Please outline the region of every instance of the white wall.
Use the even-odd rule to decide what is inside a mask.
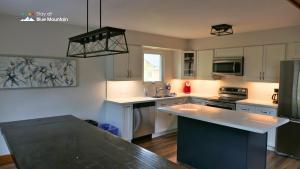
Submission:
[[[67,88],[22,89],[6,90],[0,90],[0,122],[12,121],[35,118],[68,114],[72,114],[84,119],[94,119],[99,121],[103,101],[105,94],[104,58],[95,58],[91,59],[78,59],[78,71],[79,83],[77,87]],[[22,22],[18,20],[19,17],[3,15],[0,14],[0,55],[9,55],[16,56],[20,55],[29,56],[52,57],[65,57],[67,48],[68,38],[75,35],[85,32],[87,28],[60,23]],[[128,43],[169,48],[173,48],[186,49],[186,40],[168,37],[133,31],[128,30],[127,35]],[[9,153],[2,137],[0,135],[0,155]]]
[[[78,87],[64,88],[25,89],[4,90],[0,90],[0,122],[12,121],[42,117],[72,114],[84,119],[89,118],[97,120],[99,116],[100,109],[102,104],[105,90],[103,68],[104,67],[102,58],[85,60],[79,60],[78,65],[78,74],[79,80]],[[29,56],[52,57],[65,57],[67,46],[67,38],[85,30],[82,28],[69,25],[54,23],[29,23],[19,22],[16,17],[0,15],[1,26],[0,27],[0,55],[9,55],[16,56],[20,55]],[[0,139],[0,155],[7,154],[8,152],[2,137]]]

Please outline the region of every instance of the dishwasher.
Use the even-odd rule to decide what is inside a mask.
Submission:
[[[136,138],[153,134],[155,129],[155,102],[144,102],[146,103],[141,103],[133,104],[133,138]]]

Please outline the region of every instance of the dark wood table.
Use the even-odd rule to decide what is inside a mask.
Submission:
[[[60,116],[56,117],[29,120],[13,122],[3,123],[0,124],[1,131],[4,137],[18,169],[122,169],[141,169],[145,168],[154,169],[163,169],[184,168],[149,151],[138,146],[125,141],[85,122],[73,116]]]

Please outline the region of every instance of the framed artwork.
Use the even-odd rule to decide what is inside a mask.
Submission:
[[[35,88],[58,87],[73,87],[77,86],[77,63],[75,59],[63,58],[55,58],[33,57],[11,56],[0,56],[0,89],[23,88]]]

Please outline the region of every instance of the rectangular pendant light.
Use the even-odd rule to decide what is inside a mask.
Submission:
[[[110,27],[103,27],[86,33],[69,38],[69,42],[67,56],[70,57],[76,57],[85,58],[102,56],[113,55],[121,54],[130,52],[128,50],[128,49],[126,37],[125,33],[125,29],[122,29]]]
[[[129,53],[128,46],[125,33],[127,31],[124,29],[109,27],[101,27],[101,0],[100,1],[100,28],[92,31],[88,31],[88,15],[89,11],[88,10],[89,4],[87,0],[87,32],[73,37],[69,38],[69,41],[67,53],[67,57],[71,57],[86,58],[120,54]]]

